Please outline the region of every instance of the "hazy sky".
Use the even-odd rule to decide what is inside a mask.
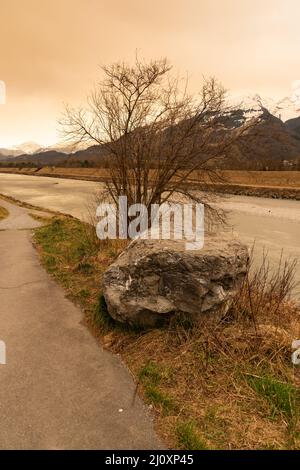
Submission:
[[[58,141],[57,120],[65,102],[75,104],[82,101],[99,76],[99,65],[119,60],[132,60],[136,50],[146,59],[166,56],[182,74],[189,73],[191,86],[195,91],[200,88],[203,75],[217,77],[226,88],[237,93],[259,92],[267,96],[278,97],[289,95],[292,82],[300,77],[300,0],[0,0],[0,80],[5,81],[7,89],[7,100],[5,105],[0,105],[0,147],[33,140],[46,145]]]

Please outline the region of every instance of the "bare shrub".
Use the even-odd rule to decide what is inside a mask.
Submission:
[[[253,268],[253,249],[249,263],[247,274],[242,286],[241,290],[235,300],[228,314],[238,320],[251,321],[256,331],[258,327],[258,322],[271,321],[273,325],[279,326],[291,321],[290,317],[293,311],[290,305],[291,292],[296,288],[295,277],[295,272],[297,264],[297,260],[290,260],[284,259],[282,253],[278,265],[275,269],[271,269],[267,255],[264,251],[259,267]]]
[[[228,129],[225,124],[228,120],[229,109],[225,102],[225,89],[213,78],[205,80],[198,95],[194,96],[189,93],[187,80],[172,76],[171,68],[166,59],[153,61],[146,63],[137,58],[133,66],[123,63],[118,63],[103,67],[104,78],[89,97],[87,108],[75,109],[67,107],[61,123],[65,137],[73,142],[95,144],[102,146],[109,158],[108,172],[110,177],[105,184],[111,198],[116,204],[120,195],[127,195],[128,204],[143,203],[148,209],[151,204],[160,204],[169,200],[175,193],[187,196],[190,200],[207,205],[208,211],[216,213],[217,209],[210,206],[211,183],[220,179],[220,175],[216,170],[216,163],[227,156],[231,148],[249,128],[253,128],[258,123],[256,119],[236,129]],[[196,171],[199,177],[197,194],[189,182],[189,178]]]

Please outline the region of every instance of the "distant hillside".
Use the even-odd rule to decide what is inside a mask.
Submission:
[[[285,123],[287,127],[290,131],[295,133],[300,139],[300,116],[297,118],[291,119],[287,121]]]
[[[7,159],[7,157],[14,157],[20,155],[20,152],[17,150],[4,148],[0,148],[0,161],[3,160]]]
[[[278,118],[274,116],[265,109],[261,121],[255,129],[252,129],[244,135],[238,145],[233,148],[231,154],[230,161],[225,161],[224,167],[228,168],[245,169],[280,169],[286,166],[292,167],[299,165],[300,159],[300,136],[295,133],[288,124],[284,123]]]
[[[0,148],[0,158],[3,157],[14,157],[19,156],[24,154],[28,154],[28,155],[39,152],[42,146],[34,142],[25,142],[25,143],[8,148]]]
[[[290,119],[285,123],[280,119],[271,114],[266,108],[251,107],[236,109],[224,116],[224,132],[231,132],[243,125],[253,116],[257,115],[260,109],[262,119],[256,128],[246,132],[238,143],[233,146],[228,157],[216,165],[220,168],[227,169],[251,169],[255,170],[268,169],[300,169],[300,118]],[[62,151],[44,149],[36,153],[8,157],[6,152],[0,154],[0,162],[3,166],[6,162],[11,165],[18,166],[34,165],[38,167],[47,166],[86,167],[105,167],[109,158],[109,153],[106,145],[96,145],[76,152],[67,154]]]
[[[69,160],[68,160],[70,164],[75,164],[79,162],[86,162],[90,164],[94,164],[96,166],[101,166],[106,164],[108,160],[109,155],[109,151],[105,145],[94,145],[84,150],[80,150],[69,156]]]
[[[31,163],[37,166],[54,165],[58,165],[67,162],[68,157],[69,156],[61,152],[51,151],[47,151],[43,152],[36,153],[31,155],[25,154],[9,159],[9,163],[13,163],[16,165],[24,163]]]
[[[59,143],[55,145],[46,147],[40,145],[34,142],[26,142],[24,143],[13,147],[7,148],[0,148],[0,161],[3,160],[3,157],[20,157],[27,156],[31,159],[31,155],[40,155],[44,153],[51,152],[57,152],[62,154],[69,155],[73,154],[77,151],[88,148],[85,144],[78,145],[62,143]]]

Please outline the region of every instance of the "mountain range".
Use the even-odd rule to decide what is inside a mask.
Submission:
[[[282,167],[293,167],[297,168],[300,164],[300,93],[278,101],[263,98],[258,95],[244,97],[229,97],[229,101],[232,108],[228,115],[226,126],[229,129],[237,128],[255,116],[262,116],[254,135],[250,130],[232,150],[229,160],[226,160],[225,166],[235,169],[282,169]],[[30,162],[37,166],[53,165],[58,166],[99,166],[103,165],[108,155],[106,147],[98,145],[89,147],[75,148],[71,145],[60,144],[49,147],[43,147],[33,142],[26,143],[9,149],[0,149],[0,163],[7,162],[16,166]]]
[[[83,145],[79,146],[79,145],[60,143],[55,145],[49,146],[43,146],[35,142],[29,141],[16,146],[11,147],[7,148],[0,148],[0,155],[4,156],[13,157],[17,157],[23,155],[31,155],[44,152],[55,151],[67,154],[70,154],[87,147]]]
[[[243,96],[239,95],[228,95],[228,103],[235,107],[243,109],[249,117],[257,115],[262,107],[266,109],[274,116],[285,122],[286,122],[292,119],[300,117],[300,87],[296,90],[294,90],[293,94],[278,100],[271,98],[263,97],[259,94]]]

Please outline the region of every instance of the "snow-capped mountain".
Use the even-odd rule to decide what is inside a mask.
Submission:
[[[231,150],[228,160],[224,160],[224,169],[266,169],[300,168],[300,80],[295,82],[291,96],[277,100],[256,94],[240,96],[236,95],[227,95],[227,102],[228,108],[224,113],[222,124],[222,131],[234,132],[238,128],[254,117],[260,117],[256,124],[254,129],[248,129],[237,144]],[[24,162],[34,163],[39,166],[63,164],[100,166],[107,159],[108,151],[105,145],[95,145],[87,148],[87,145],[74,146],[64,141],[44,148],[34,142],[28,142],[8,149],[0,149],[0,162],[12,161],[16,164]]]
[[[286,122],[287,120],[294,119],[300,117],[300,99],[298,100],[293,100],[289,97],[286,97],[276,103],[273,108],[270,108],[270,113],[279,118],[283,121]]]
[[[67,154],[71,154],[77,151],[86,149],[89,145],[77,145],[71,144],[61,143],[51,146],[43,146],[34,142],[27,142],[22,144],[7,148],[0,148],[0,156],[5,157],[17,157],[23,155],[31,155],[43,153],[53,151]]]
[[[38,152],[54,151],[61,152],[67,154],[71,154],[76,152],[80,150],[84,150],[90,146],[91,145],[86,143],[76,144],[68,144],[64,142],[60,143],[58,143],[54,145],[41,148]]]
[[[18,156],[24,154],[29,154],[27,155],[33,154],[39,151],[42,147],[41,145],[34,142],[25,142],[25,143],[7,148],[2,148],[0,149],[0,153],[1,155],[10,156]]]
[[[291,95],[278,100],[271,98],[262,96],[258,94],[244,96],[232,95],[228,94],[228,103],[232,106],[243,110],[246,118],[255,117],[261,113],[261,108],[265,108],[269,113],[285,122],[288,120],[300,117],[300,79],[294,82]]]

